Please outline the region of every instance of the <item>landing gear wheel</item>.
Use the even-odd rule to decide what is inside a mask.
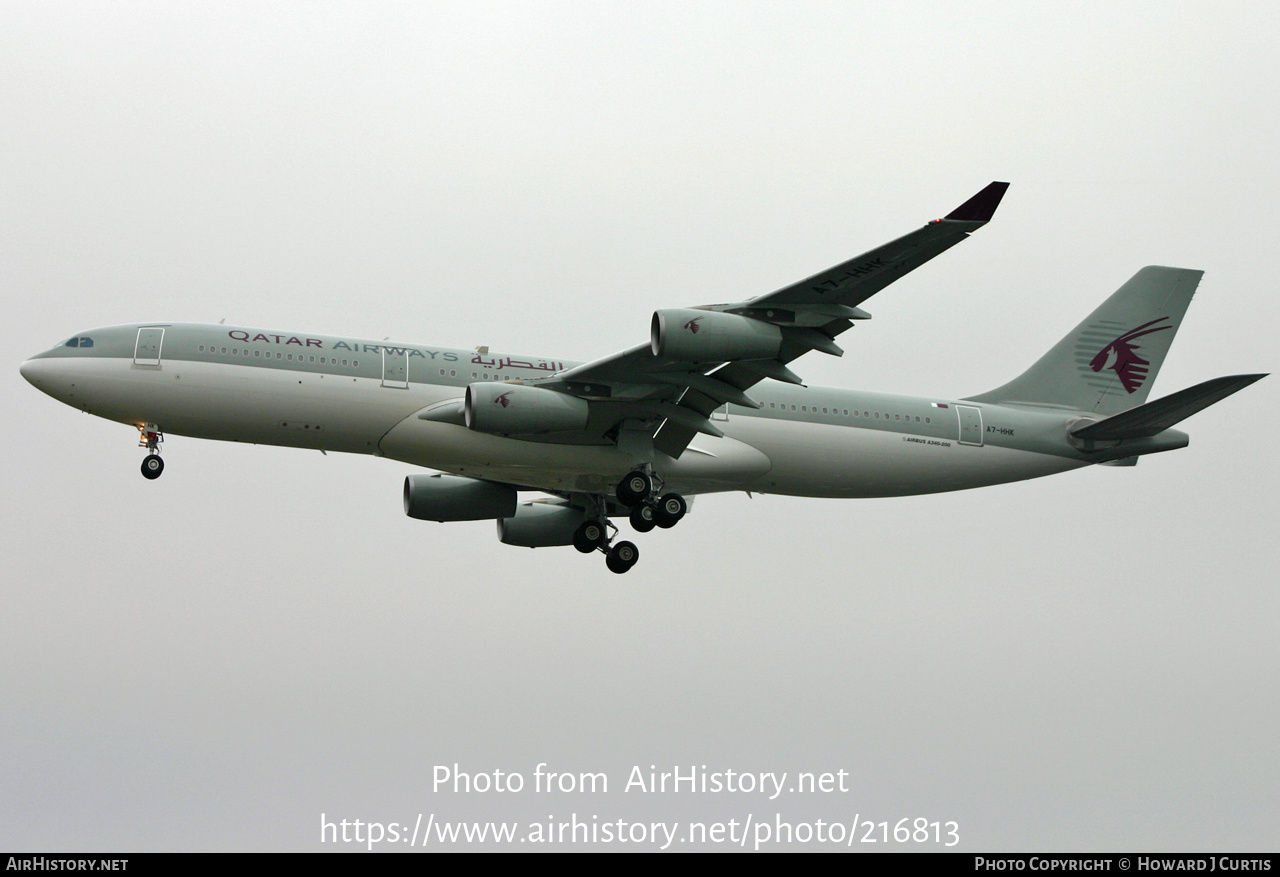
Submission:
[[[687,502],[679,493],[668,493],[659,500],[655,510],[654,522],[657,526],[665,529],[673,527],[685,514],[687,510]]]
[[[624,506],[633,507],[638,505],[648,498],[653,489],[652,479],[646,472],[639,470],[633,470],[618,485],[616,491],[617,498]]]
[[[141,466],[141,472],[144,477],[150,480],[154,480],[162,474],[164,467],[163,459],[158,454],[150,454],[143,459]]]
[[[622,541],[615,544],[609,551],[606,558],[606,564],[609,570],[617,574],[622,574],[630,570],[638,560],[639,553],[637,547],[629,541]]]
[[[653,506],[646,504],[641,504],[633,509],[630,515],[630,522],[632,526],[637,532],[646,533],[652,530],[656,525],[655,514],[655,510]]]
[[[580,552],[587,553],[594,551],[604,543],[606,536],[605,526],[600,521],[588,520],[578,527],[573,536],[574,547]]]

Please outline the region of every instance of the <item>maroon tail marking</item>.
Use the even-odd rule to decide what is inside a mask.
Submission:
[[[1097,373],[1106,367],[1110,352],[1115,351],[1115,361],[1108,367],[1115,371],[1126,391],[1131,394],[1137,391],[1144,383],[1148,374],[1150,362],[1138,355],[1139,345],[1132,343],[1135,339],[1151,333],[1172,329],[1169,325],[1147,328],[1170,318],[1162,317],[1139,326],[1116,338],[1097,353],[1090,363],[1092,370]]]

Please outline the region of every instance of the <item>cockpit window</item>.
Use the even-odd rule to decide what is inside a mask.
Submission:
[[[93,347],[94,342],[91,338],[82,336],[73,338],[66,342],[66,347],[75,348],[86,348]]]

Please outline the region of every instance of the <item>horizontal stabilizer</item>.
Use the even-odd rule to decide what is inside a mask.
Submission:
[[[1092,423],[1070,431],[1073,437],[1089,441],[1112,441],[1152,437],[1266,376],[1264,373],[1221,377],[1199,384],[1162,398],[1125,411],[1101,421]]]

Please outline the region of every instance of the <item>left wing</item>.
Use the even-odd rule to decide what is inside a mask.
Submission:
[[[764,378],[803,383],[786,365],[812,349],[839,356],[843,352],[832,340],[858,320],[871,317],[857,306],[880,290],[961,241],[991,219],[1009,184],[994,181],[945,217],[893,241],[780,290],[742,302],[657,311],[653,317],[650,342],[556,374],[536,386],[566,393],[593,403],[588,429],[600,440],[617,440],[621,429],[644,432],[652,437],[654,449],[678,458],[696,433],[722,435],[710,420],[711,413],[726,403],[759,408],[745,391]]]

